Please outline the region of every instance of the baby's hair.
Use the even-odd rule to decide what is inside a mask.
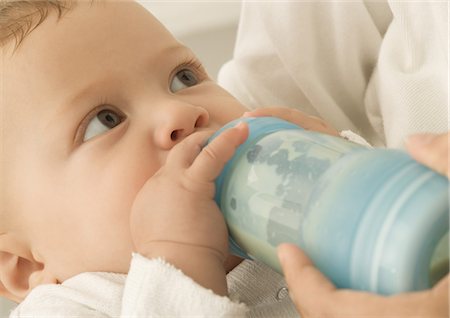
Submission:
[[[26,36],[29,34],[45,20],[51,10],[57,11],[58,19],[67,11],[74,7],[75,1],[71,0],[0,0],[0,47],[4,46],[11,41],[15,39],[15,45],[14,49],[18,48]]]

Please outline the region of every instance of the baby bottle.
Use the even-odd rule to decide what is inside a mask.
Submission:
[[[341,138],[305,130],[291,123],[272,117],[241,118],[223,127],[217,134],[243,120],[248,123],[250,131],[247,141],[239,147],[216,181],[216,201],[224,215],[229,229],[231,253],[245,258],[258,259],[282,273],[275,249],[281,242],[291,242],[301,247],[313,261],[317,267],[339,287],[364,290],[386,295],[429,288],[448,272],[449,186],[447,178],[416,162],[404,150],[370,149]]]

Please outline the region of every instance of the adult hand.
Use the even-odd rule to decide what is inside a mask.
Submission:
[[[288,284],[291,296],[302,318],[325,317],[331,318],[336,317],[418,317],[428,318],[449,317],[449,274],[429,290],[399,294],[394,296],[386,297],[366,292],[338,289],[314,266],[309,258],[297,246],[290,244],[281,244],[278,249],[280,261]],[[406,146],[412,157],[440,173],[449,177],[449,133],[440,134],[423,134],[411,136],[407,141]]]
[[[448,290],[449,284],[448,275],[431,289],[423,291],[399,294],[394,296],[387,297],[360,291],[338,289],[314,266],[309,258],[295,245],[285,243],[278,246],[278,254],[288,286],[291,297],[302,318],[360,318],[381,318],[385,317],[394,318],[408,317],[423,318],[439,318],[449,317],[449,310],[448,306],[449,298]]]
[[[244,117],[261,117],[265,116],[270,117],[276,117],[288,121],[297,125],[307,130],[315,131],[335,136],[339,136],[339,132],[329,124],[322,119],[318,117],[312,116],[298,110],[290,108],[284,107],[268,107],[264,108],[260,108],[244,113]]]
[[[406,142],[406,148],[413,158],[434,170],[450,178],[449,164],[449,142],[450,132],[446,133],[440,134],[418,134],[410,136]]]

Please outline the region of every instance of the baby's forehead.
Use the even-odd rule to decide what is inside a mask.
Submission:
[[[121,78],[126,81],[126,74],[137,74],[145,69],[157,70],[171,54],[166,54],[167,50],[173,48],[183,48],[161,24],[144,8],[133,2],[110,1],[91,4],[80,2],[58,21],[56,14],[49,14],[45,21],[29,34],[15,53],[4,59],[4,72],[5,78],[4,95],[10,105],[15,105],[14,115],[28,118],[30,114],[39,111],[54,111],[55,105],[63,103],[92,83],[113,78]]]
[[[156,29],[161,30],[161,25],[157,19],[146,9],[136,2],[132,1],[86,0],[87,1],[67,0],[41,0],[39,1],[23,1],[11,2],[12,4],[18,3],[16,6],[2,3],[0,5],[2,12],[2,19],[0,19],[0,44],[2,47],[7,43],[14,39],[20,44],[26,38],[37,29],[42,29],[41,24],[48,23],[48,19],[53,21],[52,29],[57,30],[61,34],[65,34],[72,42],[78,39],[71,36],[77,34],[82,38],[98,32],[102,26],[117,32],[119,27],[123,30],[132,30],[136,31],[150,27],[149,30]],[[115,36],[102,38],[105,41],[114,41]],[[157,38],[149,37],[147,41],[158,41]],[[164,36],[161,33],[153,32],[153,35]],[[167,31],[165,36],[172,36]],[[70,25],[74,25],[72,29],[69,28]],[[121,34],[111,32],[115,35]],[[55,23],[61,21],[63,23]]]
[[[180,45],[165,28],[145,9],[136,3],[124,2],[107,2],[95,6],[79,5],[58,21],[56,15],[50,16],[35,30],[29,35],[11,59],[15,66],[10,70],[29,75],[46,74],[40,78],[51,82],[52,90],[47,93],[51,96],[57,94],[59,86],[73,84],[80,76],[86,78],[88,72],[99,68],[99,64],[103,64],[103,71],[107,71],[108,67],[121,68],[131,67],[139,61],[145,58],[150,59],[152,54],[172,46]],[[164,56],[160,56],[161,61]]]

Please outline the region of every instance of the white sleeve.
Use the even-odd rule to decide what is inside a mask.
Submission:
[[[367,90],[365,105],[372,121],[382,123],[380,133],[384,134],[385,142],[388,147],[402,148],[405,137],[411,134],[421,132],[444,133],[450,129],[449,116],[449,67],[448,63],[449,33],[449,1],[397,1],[391,0],[389,4],[393,15],[393,20],[385,35],[380,49],[377,66]]]
[[[209,317],[213,314],[214,317],[244,317],[247,311],[246,305],[233,302],[227,297],[217,295],[199,285],[190,278],[174,267],[161,259],[154,259],[150,260],[138,254],[134,254],[126,282],[123,296],[122,309],[122,317],[175,317],[186,316]]]
[[[352,130],[375,146],[402,147],[404,138],[410,134],[418,132],[441,133],[450,130],[448,90],[449,85],[448,76],[449,1],[361,1],[307,2],[301,1],[279,2],[261,2],[244,1],[233,60],[224,65],[219,75],[219,83],[250,108],[272,105],[293,107],[322,118],[339,130]]]
[[[373,145],[381,144],[375,131],[371,125],[364,108],[365,91],[377,61],[378,52],[385,32],[392,17],[387,2],[366,4],[362,1],[342,2],[307,2],[301,1],[279,2],[255,2],[247,1],[243,4],[233,60],[223,66],[219,76],[219,84],[223,86],[250,108],[273,105],[293,107],[322,118],[339,130],[351,130],[367,139]]]

